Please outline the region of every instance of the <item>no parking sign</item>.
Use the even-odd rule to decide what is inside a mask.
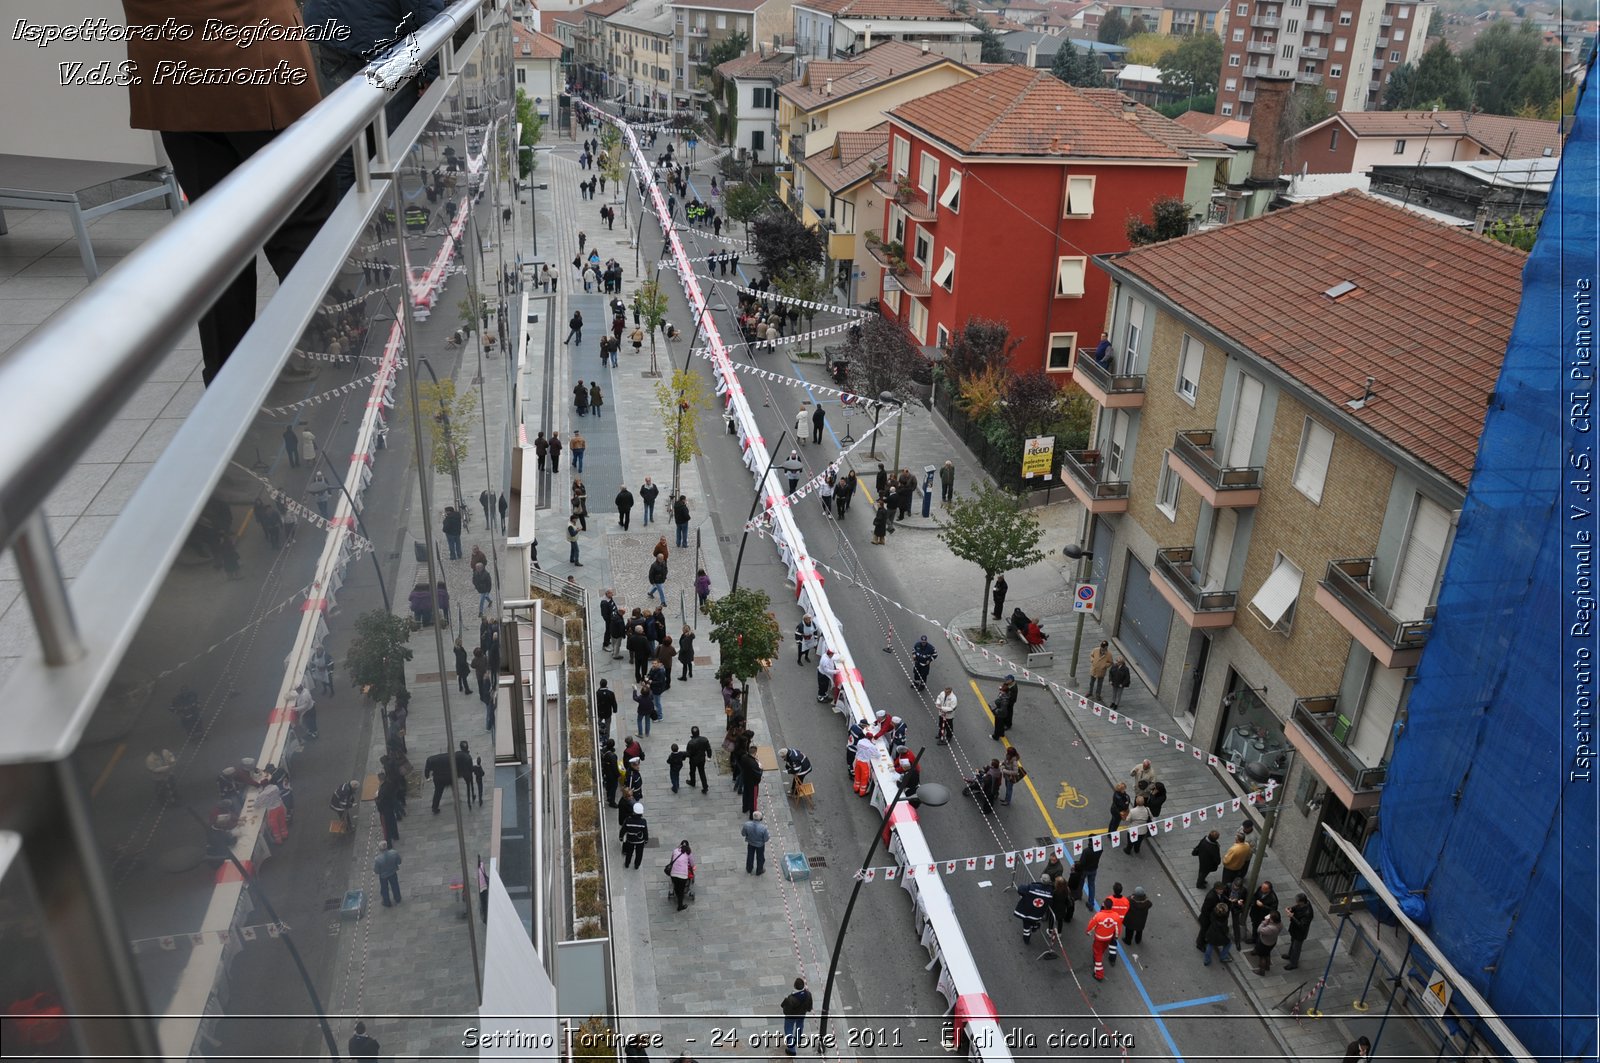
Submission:
[[[1096,597],[1097,599],[1096,585],[1092,583],[1080,583],[1076,585],[1073,607],[1075,612],[1094,612],[1097,607]]]

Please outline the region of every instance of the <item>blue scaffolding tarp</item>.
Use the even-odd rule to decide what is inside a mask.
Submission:
[[[1600,406],[1591,407],[1595,374],[1591,324],[1600,298],[1596,226],[1597,92],[1584,91],[1525,278],[1522,300],[1502,374],[1490,400],[1477,460],[1439,596],[1437,616],[1394,748],[1383,795],[1381,829],[1368,853],[1402,903],[1533,1053],[1550,1060],[1596,1058],[1597,797],[1600,777],[1583,750],[1593,747],[1594,669],[1600,662],[1593,565],[1600,506]]]

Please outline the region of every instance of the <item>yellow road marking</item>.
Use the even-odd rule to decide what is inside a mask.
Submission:
[[[97,797],[108,781],[114,769],[126,751],[126,743],[119,743],[107,764],[91,788],[91,797]]]
[[[1057,829],[1042,799],[1034,785],[1031,774],[1022,781],[1047,825],[1052,836],[1058,838],[1067,838],[1077,836],[1063,833]],[[992,727],[994,716],[976,681],[969,680],[970,685]],[[1002,743],[1007,749],[1012,748],[1012,744],[1008,739],[1002,738]]]

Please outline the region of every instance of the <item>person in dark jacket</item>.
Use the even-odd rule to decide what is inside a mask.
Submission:
[[[624,858],[624,868],[631,866],[636,869],[642,866],[643,851],[649,838],[649,833],[642,802],[636,802],[631,806],[631,810],[624,821],[619,832]]]
[[[886,502],[880,494],[878,504],[874,513],[873,526],[873,536],[872,543],[876,545],[884,544],[890,521],[890,510]]]
[[[994,726],[992,732],[992,738],[997,741],[1003,739],[1007,731],[1013,726],[1015,706],[1017,699],[1017,689],[1014,675],[1007,675],[993,701]]]
[[[666,603],[664,586],[669,574],[667,562],[658,556],[649,567],[647,577],[649,585],[647,597],[658,597],[664,607]]]
[[[624,654],[627,631],[627,623],[620,608],[612,614],[608,623],[607,634],[610,639],[613,659],[620,659]]]
[[[1223,963],[1231,963],[1231,942],[1229,934],[1229,914],[1228,907],[1225,903],[1211,904],[1202,904],[1198,945],[1204,949],[1204,965],[1211,965],[1213,950],[1219,955]]]
[[[890,477],[883,463],[878,461],[875,479],[875,493],[881,501],[887,502],[889,493]]]
[[[1167,791],[1164,783],[1159,779],[1150,783],[1144,794],[1152,819],[1159,817],[1164,803],[1167,798]]]
[[[635,682],[643,682],[651,664],[650,642],[642,622],[634,626],[626,641],[626,647],[634,666]]]
[[[1110,832],[1118,830],[1127,816],[1132,806],[1131,800],[1128,794],[1126,783],[1118,782],[1114,788],[1111,800],[1109,824],[1106,831]]]
[[[1196,950],[1205,948],[1205,930],[1217,906],[1223,906],[1225,916],[1228,904],[1228,890],[1222,883],[1215,884],[1202,896],[1199,907],[1199,919],[1200,929],[1197,935],[1195,944]]]
[[[650,477],[646,477],[638,493],[639,498],[643,505],[643,525],[649,525],[654,515],[654,509],[659,493],[659,487],[653,483]]]
[[[1191,849],[1191,854],[1198,858],[1198,872],[1196,888],[1201,889],[1206,888],[1209,875],[1221,866],[1220,836],[1218,831],[1212,830]]]
[[[1136,886],[1130,899],[1128,907],[1123,916],[1123,943],[1128,944],[1142,943],[1142,934],[1147,922],[1152,903],[1142,886]]]
[[[616,711],[618,703],[615,693],[609,686],[607,680],[600,679],[595,695],[596,713],[599,728],[603,736],[609,734],[611,719]]]
[[[1263,881],[1251,899],[1249,910],[1249,917],[1252,929],[1251,941],[1254,943],[1259,933],[1260,925],[1268,915],[1277,915],[1280,905],[1279,900],[1270,881]]]
[[[458,679],[458,690],[463,693],[472,693],[472,688],[467,680],[471,670],[468,655],[460,638],[454,640],[454,657],[455,669]]]
[[[743,755],[736,763],[740,773],[742,786],[741,792],[742,796],[741,811],[750,817],[757,811],[759,787],[763,774],[757,755],[758,747],[752,744],[745,749]]]
[[[574,402],[576,415],[580,417],[587,415],[589,402],[589,391],[587,385],[580,379],[573,389]]]
[[[1003,607],[1008,590],[1008,584],[1003,573],[996,578],[992,592],[993,608],[992,617],[996,620],[1003,620]]]
[[[1118,707],[1123,691],[1131,684],[1131,671],[1125,658],[1119,656],[1112,665],[1108,677],[1112,688],[1111,707]]]
[[[631,512],[635,502],[634,496],[624,484],[620,489],[614,500],[618,513],[619,527],[625,530],[629,528],[631,521]]]
[[[690,545],[688,541],[691,516],[690,509],[685,497],[681,494],[673,501],[672,510],[676,533],[676,545],[680,548],[686,548]]]
[[[616,793],[620,778],[620,770],[614,740],[607,739],[602,743],[601,761],[602,781],[605,789],[608,808],[615,808],[617,804]]]
[[[680,681],[684,681],[692,677],[693,672],[695,632],[688,625],[684,625],[677,644],[677,658],[681,667]]]
[[[834,504],[836,516],[842,519],[847,512],[854,494],[858,486],[858,477],[853,468],[841,478],[835,488]]]
[[[1306,894],[1298,893],[1295,902],[1287,911],[1287,927],[1290,939],[1284,970],[1295,970],[1298,966],[1302,947],[1309,934],[1315,914]]]
[[[708,793],[708,784],[705,767],[712,753],[710,741],[702,736],[699,727],[691,727],[691,736],[686,744],[685,749],[690,771],[688,785],[692,788],[698,775],[703,793]]]
[[[429,756],[425,763],[424,779],[432,779],[435,787],[431,810],[437,815],[440,811],[440,802],[443,794],[451,788],[452,778],[452,768],[455,764],[455,758],[449,751]],[[455,774],[464,781],[470,773],[470,758],[464,771],[459,771]]]

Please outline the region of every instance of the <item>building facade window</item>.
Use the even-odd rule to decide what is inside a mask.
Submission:
[[[1393,153],[1397,155],[1403,154],[1406,149],[1406,139],[1396,139],[1394,143]]]
[[[1329,74],[1330,78],[1337,78],[1341,77],[1343,72],[1342,65],[1335,65],[1330,67]]]
[[[1277,552],[1272,572],[1249,603],[1249,610],[1268,629],[1287,635],[1291,632],[1296,605],[1303,581],[1303,574],[1299,567],[1281,552]]]
[[[1241,57],[1236,54],[1228,56],[1228,65],[1233,68],[1238,68],[1241,64]]]
[[[1334,39],[1334,52],[1338,53],[1342,53],[1346,51],[1348,40],[1347,38],[1339,37]]]
[[[1224,102],[1221,106],[1221,113],[1224,117],[1233,115],[1234,111],[1234,105],[1230,102]]]
[[[940,265],[933,275],[933,284],[942,287],[948,292],[953,292],[953,275],[956,263],[956,257],[953,251],[947,248],[943,251],[943,257]]]
[[[1168,450],[1163,453],[1161,464],[1161,471],[1157,489],[1156,508],[1170,520],[1175,522],[1178,499],[1182,482],[1181,477],[1172,469],[1169,460],[1172,451]]]
[[[1295,468],[1293,481],[1296,488],[1313,502],[1320,503],[1325,483],[1334,442],[1334,432],[1310,418],[1306,418]]]
[[[1397,28],[1392,31],[1391,37],[1394,42],[1403,42],[1405,39],[1405,30],[1402,28]]]
[[[947,182],[943,191],[939,196],[938,203],[955,213],[959,213],[960,207],[960,194],[962,182],[962,172],[957,170],[951,170],[948,175]]]
[[[1349,12],[1341,12],[1339,18],[1339,25],[1344,26],[1348,26],[1352,24],[1352,14]]]
[[[1075,364],[1077,333],[1054,333],[1050,335],[1045,368],[1047,372],[1060,373],[1073,371]]]
[[[910,330],[918,343],[925,343],[928,320],[927,309],[919,299],[913,297],[910,302],[909,313]]]
[[[942,324],[936,325],[936,345],[944,349],[948,349],[950,342],[950,335],[949,330]]]
[[[910,145],[908,141],[901,137],[894,137],[893,142],[893,173],[895,178],[902,178],[908,175]]]
[[[1058,259],[1058,267],[1056,291],[1056,297],[1061,298],[1083,297],[1086,266],[1087,258],[1082,256],[1063,256]]]
[[[932,244],[932,238],[924,231],[919,228],[914,241],[913,260],[924,269],[928,266],[931,254]]]
[[[1329,146],[1329,152],[1336,151],[1339,141],[1340,129],[1336,126],[1330,129]]]
[[[1225,82],[1225,91],[1231,92],[1237,90],[1237,79],[1233,78],[1228,78]]]
[[[1232,40],[1236,43],[1244,42],[1244,30],[1242,28],[1233,30]]]
[[[919,159],[918,186],[927,198],[929,204],[936,202],[939,167],[936,157],[926,152],[922,152]]]
[[[1196,400],[1204,354],[1204,345],[1185,333],[1181,342],[1179,369],[1175,385],[1175,389],[1178,395],[1192,406]]]

